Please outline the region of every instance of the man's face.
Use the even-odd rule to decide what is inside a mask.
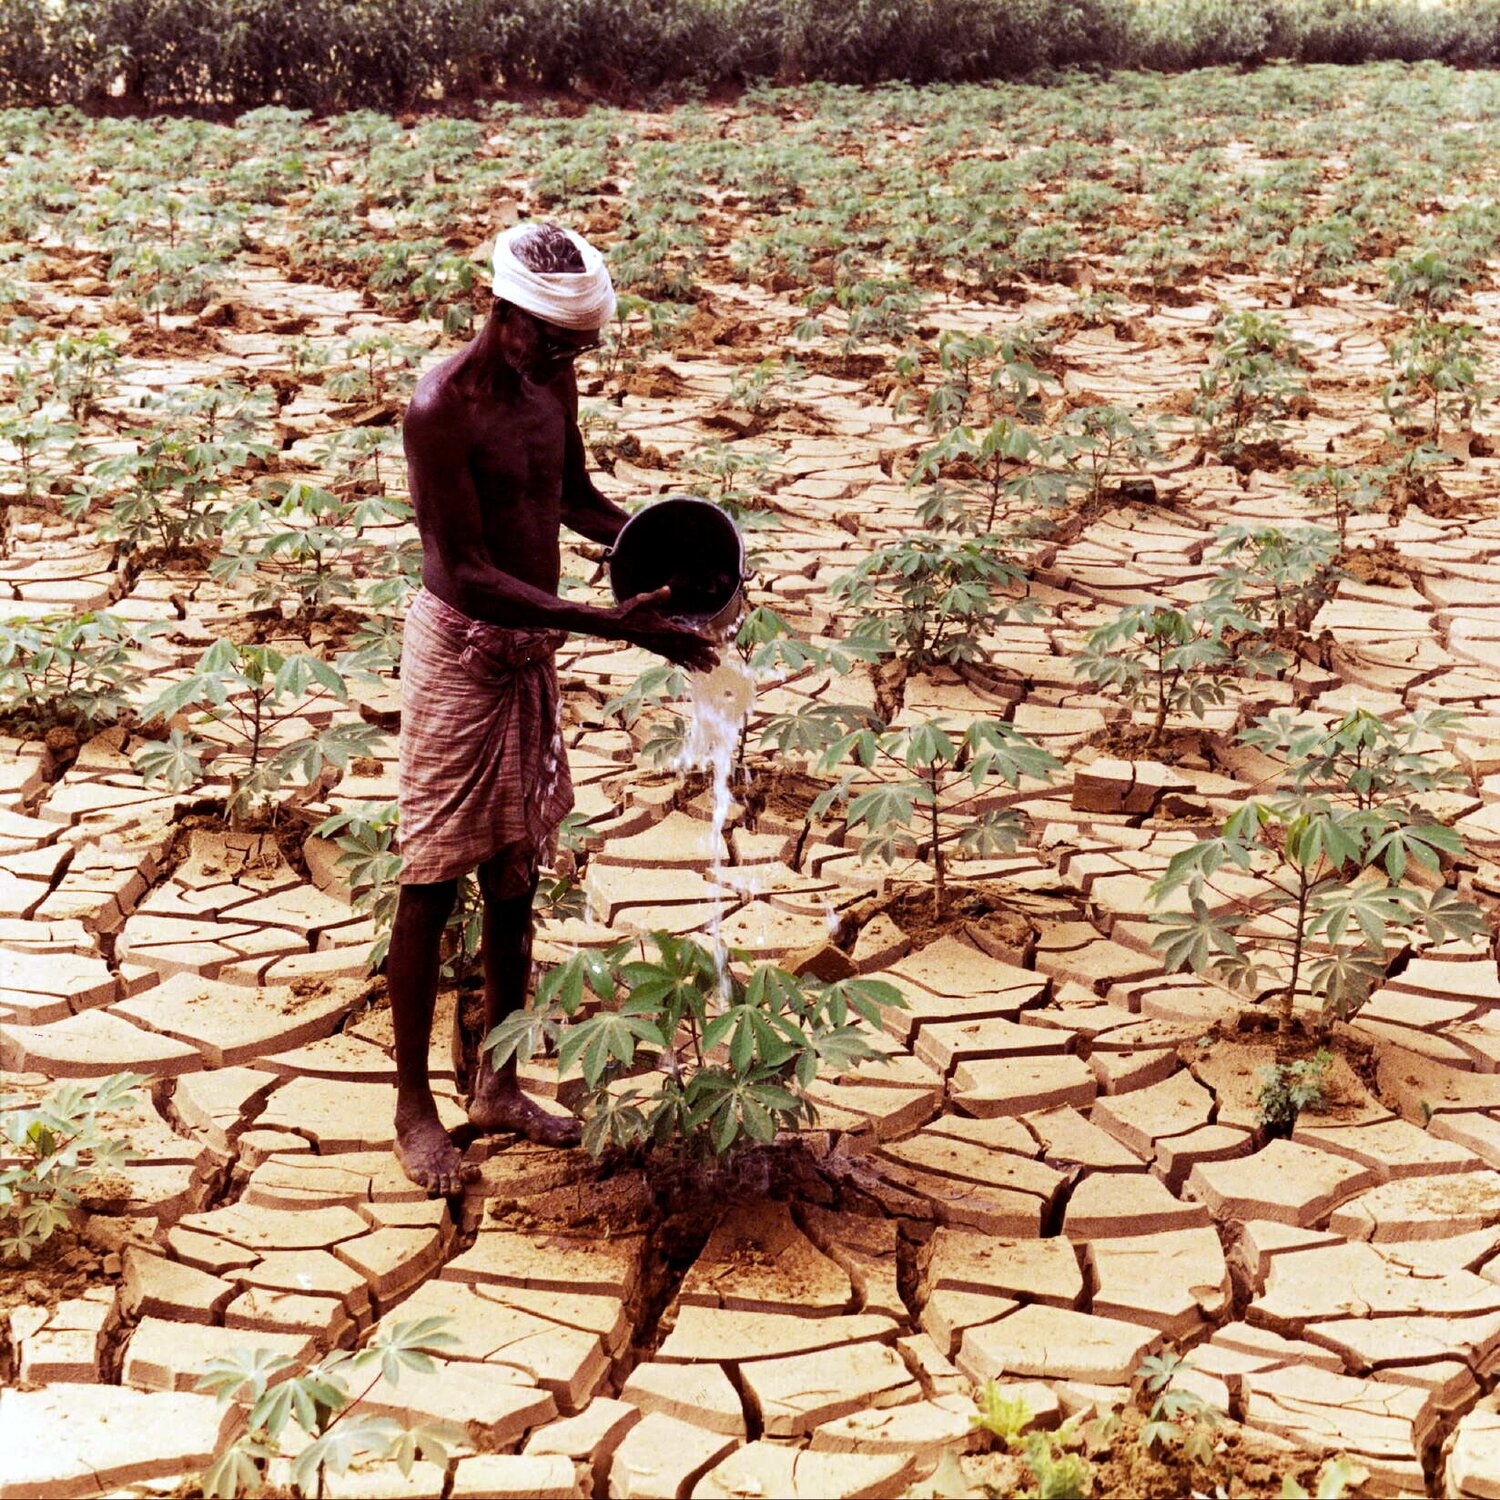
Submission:
[[[535,384],[547,384],[576,361],[579,356],[598,348],[601,341],[596,332],[564,329],[527,312],[517,309],[507,323],[505,353],[511,365]]]

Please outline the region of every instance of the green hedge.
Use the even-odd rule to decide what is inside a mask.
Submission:
[[[618,97],[642,95],[671,85],[823,79],[835,82],[970,81],[1081,67],[1173,70],[1219,64],[1254,65],[1273,58],[1339,63],[1428,58],[1470,67],[1500,62],[1500,0],[1463,0],[1441,7],[1410,0],[837,0],[422,0],[27,0],[0,0],[0,104],[96,103],[124,83],[126,101],[143,106],[280,104],[313,110],[398,107],[425,98],[490,92],[502,85],[602,89]]]

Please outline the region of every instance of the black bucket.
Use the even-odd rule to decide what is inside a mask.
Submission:
[[[619,602],[669,586],[673,595],[662,612],[673,619],[723,639],[734,626],[744,609],[745,556],[742,539],[731,518],[717,505],[696,497],[673,494],[642,508],[628,519],[607,556],[611,589]]]

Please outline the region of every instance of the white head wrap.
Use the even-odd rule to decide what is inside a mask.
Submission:
[[[514,244],[540,226],[524,221],[499,234],[494,248],[494,294],[557,326],[576,331],[597,331],[614,316],[616,298],[609,272],[599,251],[583,238],[570,230],[562,230],[580,253],[585,268],[580,272],[536,272],[521,262],[514,253]]]

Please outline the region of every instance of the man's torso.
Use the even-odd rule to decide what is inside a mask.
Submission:
[[[495,568],[536,587],[554,593],[560,578],[559,538],[569,413],[561,380],[544,387],[519,379],[514,399],[469,391],[451,377],[458,356],[425,375],[421,394],[436,396],[443,409],[442,440],[462,450],[481,505],[481,533],[471,541],[476,553]],[[429,544],[424,550],[424,585],[456,608],[458,595],[450,575],[452,562]],[[424,493],[415,485],[412,497],[417,525],[426,540],[429,508],[444,505],[444,495]]]

